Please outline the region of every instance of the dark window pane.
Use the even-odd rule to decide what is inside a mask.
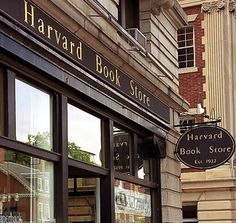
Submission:
[[[186,46],[192,46],[193,44],[193,40],[190,40],[186,42]]]
[[[179,68],[183,68],[186,67],[186,63],[185,62],[181,62],[180,64],[179,62]]]
[[[179,55],[183,55],[186,54],[186,49],[179,49],[178,52]]]
[[[186,60],[186,55],[182,56],[179,56],[179,60],[178,58],[179,62],[187,61]]]
[[[192,40],[193,38],[193,33],[189,33],[191,34],[186,34],[186,39],[188,40]]]
[[[194,50],[193,51],[193,47],[189,48],[187,48],[187,53],[189,54],[193,54]]]
[[[194,61],[188,61],[187,63],[187,67],[193,67],[194,65]]]
[[[187,28],[186,26],[186,33],[192,33],[193,31],[193,27],[192,26],[188,26]]]
[[[178,47],[180,48],[185,47],[185,41],[180,41],[182,42],[178,42]]]
[[[185,40],[185,35],[178,35],[178,41],[182,41]]]
[[[114,167],[115,171],[127,174],[131,174],[130,157],[131,152],[130,147],[130,142],[129,133],[126,131],[120,128],[116,127],[114,127],[113,132],[114,151]]]
[[[194,55],[193,54],[189,54],[188,56],[187,54],[187,60],[189,61],[193,61],[194,57]]]

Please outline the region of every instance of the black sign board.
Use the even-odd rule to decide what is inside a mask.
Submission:
[[[21,26],[35,36],[58,52],[93,74],[97,78],[105,82],[113,88],[130,99],[134,101],[139,105],[153,113],[166,122],[170,124],[170,111],[169,107],[136,81],[128,75],[115,66],[102,55],[97,52],[86,44],[85,40],[81,40],[58,22],[51,17],[42,10],[28,0],[1,0],[0,9],[0,13],[14,20],[15,23]]]
[[[176,146],[175,151],[176,155],[181,162],[190,167],[198,169],[209,169],[217,167],[223,164],[229,160],[235,151],[235,142],[233,138],[230,133],[226,130],[220,127],[214,126],[200,126],[192,129],[184,133],[179,139]]]

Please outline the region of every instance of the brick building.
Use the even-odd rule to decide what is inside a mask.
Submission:
[[[191,1],[179,0],[180,3],[187,15],[189,24],[186,28],[180,30],[178,35],[179,47],[179,66],[180,92],[183,97],[189,101],[190,105],[190,112],[194,113],[199,103],[204,107],[207,117],[200,116],[200,121],[208,121],[221,120],[218,125],[228,130],[235,138],[236,134],[235,97],[235,80],[236,66],[235,62],[236,50],[235,40],[236,32],[235,5],[235,1]],[[233,156],[230,161],[220,167],[203,171],[189,168],[183,165],[181,177],[182,181],[183,222],[194,222],[205,223],[209,222],[220,223],[231,223],[236,221],[235,214],[235,164]],[[192,116],[188,118],[183,117],[182,122],[199,122],[198,116]]]

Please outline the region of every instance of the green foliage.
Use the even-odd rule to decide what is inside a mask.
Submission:
[[[37,147],[42,148],[48,150],[50,149],[50,136],[49,132],[48,132],[41,133],[36,134],[38,135],[33,135],[29,134],[28,137],[28,141],[27,143]]]
[[[81,150],[81,147],[76,145],[74,142],[68,142],[68,156],[74,159],[89,163],[95,163],[92,159],[94,155],[86,151]],[[28,137],[28,141],[27,143],[33,146],[49,150],[50,148],[50,135],[47,131],[43,133],[38,133],[37,135],[33,135],[29,134]],[[30,156],[21,153],[17,153],[13,151],[7,151],[5,159],[7,160],[5,161],[13,162],[27,166],[30,166]]]
[[[30,156],[20,153],[8,150],[7,151],[5,155],[5,159],[7,162],[11,162],[23,165],[24,166],[28,166],[29,168],[30,164]]]
[[[82,148],[78,146],[73,142],[69,142],[68,145],[68,154],[71,158],[75,159],[89,163],[93,163],[93,162],[91,158],[92,158],[92,154],[89,153],[80,149]]]

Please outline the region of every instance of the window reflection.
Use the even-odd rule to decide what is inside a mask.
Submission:
[[[115,180],[115,213],[116,223],[150,223],[151,221],[152,210],[151,205],[151,198],[150,189],[142,186],[123,181],[119,180]]]
[[[5,222],[6,218],[10,222],[45,222],[54,219],[53,176],[53,164],[49,162],[20,153],[15,152],[8,150],[0,149],[0,222]]]
[[[98,118],[68,103],[68,157],[79,160],[85,162],[101,166],[102,162],[100,158],[101,148],[101,120]]]
[[[51,115],[51,110],[50,95],[23,82],[19,80],[16,80],[16,136],[17,140],[27,143],[29,143],[37,147],[49,150],[52,148],[51,131],[51,122],[52,118]]]
[[[117,127],[114,127],[113,130],[113,140],[114,146],[113,144],[114,150],[114,167],[115,171],[127,174],[129,174],[131,173],[130,162],[130,149],[129,136],[128,132]]]
[[[3,127],[4,129],[3,122],[4,124],[3,119],[4,121],[3,112],[4,112],[3,107],[4,106],[3,99],[3,72],[0,66],[0,135],[3,135]]]

